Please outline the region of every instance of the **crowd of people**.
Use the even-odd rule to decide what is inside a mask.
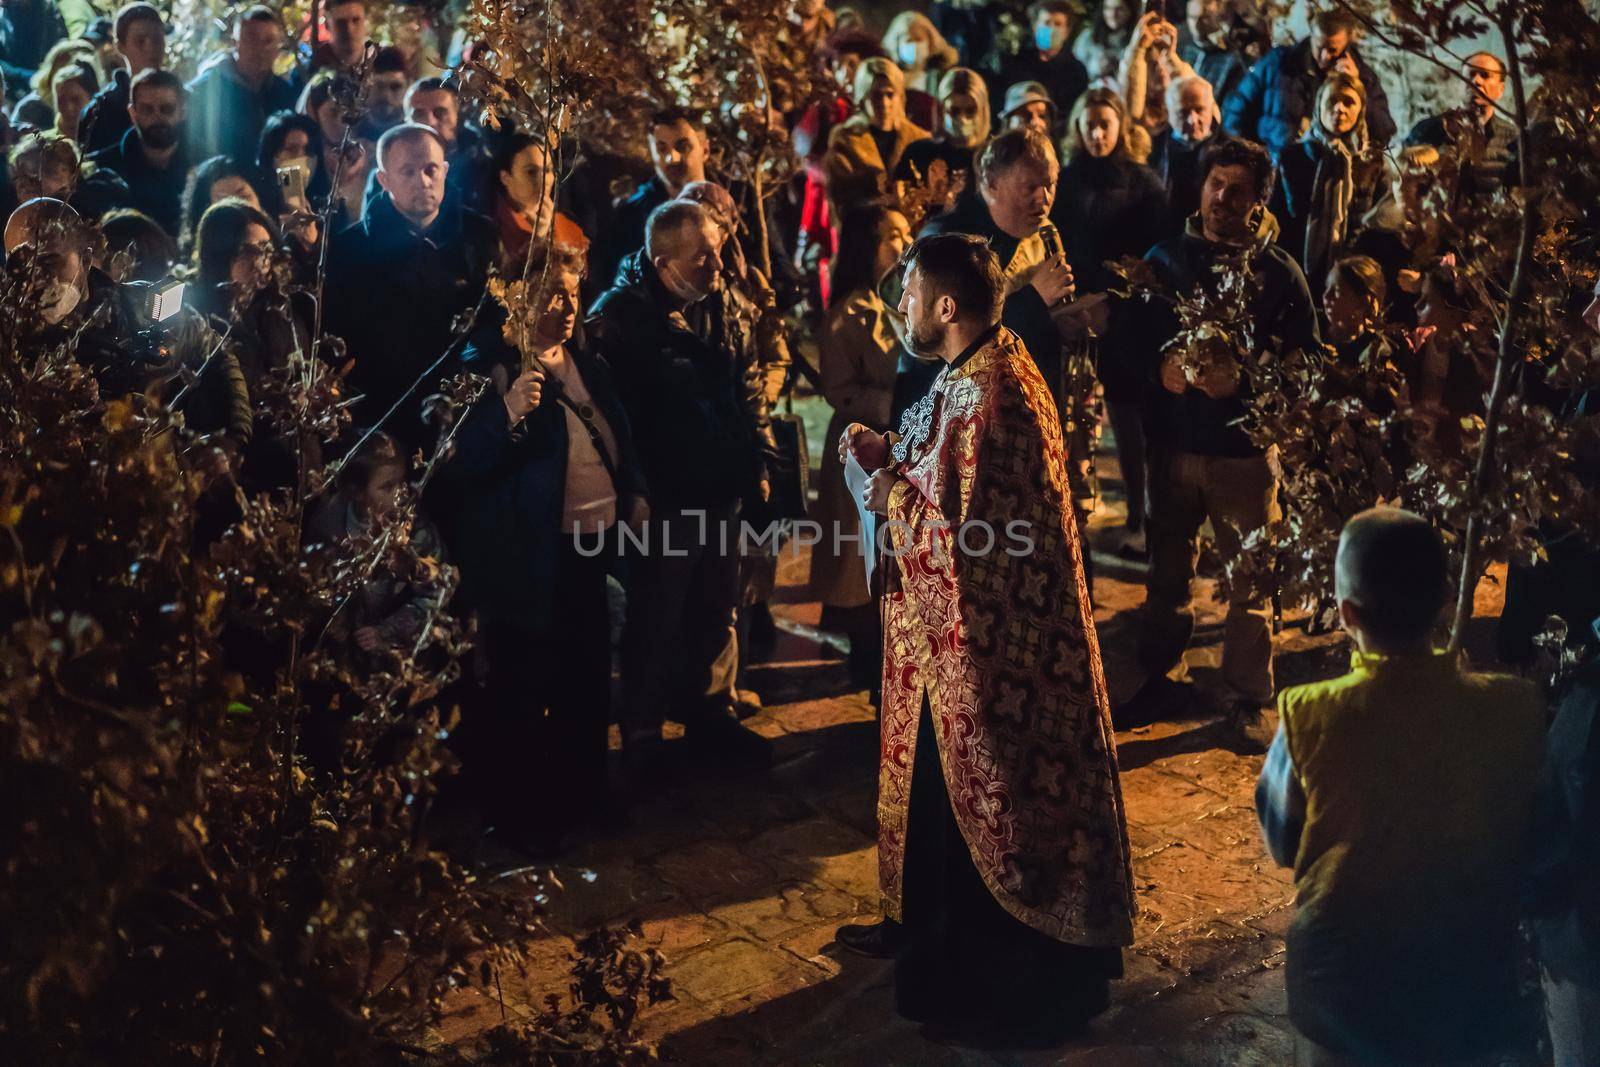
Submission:
[[[1491,198],[1516,180],[1516,129],[1503,115],[1506,62],[1486,51],[1465,58],[1457,105],[1400,132],[1348,13],[1314,13],[1305,39],[1276,46],[1255,4],[1219,0],[1146,5],[1039,0],[1027,7],[939,2],[873,30],[860,12],[796,0],[787,32],[826,89],[785,116],[796,176],[767,200],[716,173],[708,117],[661,101],[631,154],[473,122],[455,72],[466,42],[421,5],[400,4],[380,42],[363,0],[326,0],[314,35],[291,35],[279,11],[258,4],[234,12],[228,43],[187,81],[166,65],[167,14],[139,0],[106,17],[66,0],[18,0],[0,9],[0,55],[8,95],[5,251],[43,271],[33,341],[72,344],[106,397],[145,392],[235,448],[247,492],[291,486],[306,446],[254,417],[253,403],[322,327],[361,442],[309,522],[309,538],[361,538],[441,434],[428,398],[464,369],[492,383],[456,425],[412,536],[460,568],[457,608],[477,621],[462,751],[487,817],[503,840],[544,856],[668,774],[664,723],[682,723],[685,748],[718,766],[763,767],[771,746],[740,722],[760,705],[741,672],[771,641],[772,552],[739,532],[805,514],[803,458],[778,408],[803,378],[833,409],[813,515],[827,529],[811,560],[825,627],[849,638],[851,677],[885,704],[885,735],[941,739],[886,752],[885,789],[938,778],[951,692],[933,695],[903,614],[916,589],[869,580],[850,460],[872,455],[867,507],[885,514],[931,506],[954,444],[937,436],[962,389],[1017,391],[1027,403],[993,400],[1050,476],[1044,524],[1057,531],[1053,638],[1093,652],[1069,683],[1041,691],[1089,764],[1079,829],[1036,819],[1025,831],[1096,866],[1094,886],[1010,869],[1003,849],[972,867],[944,848],[935,874],[905,834],[978,848],[975,809],[902,800],[885,855],[886,896],[923,877],[944,886],[938,906],[907,903],[907,920],[840,932],[849,947],[914,959],[905,1002],[932,1016],[926,978],[987,957],[949,944],[951,916],[980,914],[985,937],[1066,969],[1073,1026],[1095,1013],[1130,935],[1126,847],[1110,732],[1172,715],[1181,701],[1202,527],[1226,556],[1280,513],[1277,458],[1240,428],[1252,387],[1235,364],[1191,365],[1168,350],[1182,326],[1175,303],[1127,297],[1122,260],[1141,259],[1160,285],[1179,296],[1215,291],[1233,262],[1249,273],[1250,360],[1323,346],[1354,373],[1393,360],[1418,411],[1459,415],[1481,410],[1494,356],[1466,330],[1452,251],[1419,217],[1447,175],[1458,198]],[[1516,981],[1519,850],[1537,809],[1552,849],[1536,896],[1559,1062],[1595,1062],[1600,981],[1585,938],[1595,917],[1590,791],[1594,677],[1580,683],[1549,742],[1560,776],[1539,795],[1545,741],[1539,701],[1520,683],[1466,673],[1427,640],[1448,584],[1438,535],[1412,515],[1355,516],[1340,547],[1337,611],[1358,648],[1350,677],[1278,694],[1267,588],[1233,582],[1222,633],[1222,702],[1233,739],[1269,755],[1259,798],[1271,855],[1295,868],[1301,903],[1289,946],[1290,1009],[1313,1063],[1465,1060],[1497,1049]],[[1149,565],[1136,645],[1143,684],[1117,709],[1108,708],[1092,620],[1093,559],[1081,535],[1100,500],[1093,455],[1104,424],[1113,437],[1128,509],[1114,552]],[[436,589],[372,581],[334,635],[373,659],[415,643]],[[1578,634],[1600,613],[1600,584],[1568,576],[1559,606]],[[1067,959],[1004,933],[1017,921],[1081,951]],[[974,692],[1011,690],[1009,652],[977,671]],[[621,724],[621,766],[607,764],[610,722]],[[1007,52],[1003,17],[1021,20],[1022,45]],[[508,279],[523,279],[520,301],[496,298]],[[172,279],[188,281],[181,306],[166,306]]]

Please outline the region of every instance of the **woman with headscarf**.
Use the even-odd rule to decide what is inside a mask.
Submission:
[[[1320,296],[1330,267],[1349,246],[1365,218],[1382,199],[1389,196],[1396,171],[1380,145],[1371,144],[1366,125],[1366,92],[1359,78],[1341,71],[1331,71],[1318,91],[1309,128],[1301,140],[1286,147],[1278,156],[1279,178],[1272,209],[1282,228],[1278,244],[1301,264],[1312,292]]]
[[[927,183],[933,162],[942,162],[953,188],[959,178],[965,194],[975,193],[975,155],[988,139],[991,127],[991,112],[986,84],[977,71],[959,67],[949,71],[939,80],[938,93],[941,115],[940,127],[931,139],[912,143],[902,156],[893,175],[895,180],[918,185]],[[934,214],[953,205],[949,200],[931,207]]]
[[[852,92],[859,111],[833,129],[825,162],[829,196],[835,215],[841,215],[852,207],[878,200],[889,188],[891,178],[909,145],[930,138],[929,131],[909,121],[904,110],[904,77],[898,66],[885,59],[871,58],[862,62],[856,73]]]
[[[892,19],[882,41],[884,50],[898,65],[905,77],[905,111],[912,121],[926,129],[936,128],[938,124],[938,102],[935,95],[943,73],[956,67],[961,62],[958,53],[944,38],[926,15],[913,11],[903,11]]]

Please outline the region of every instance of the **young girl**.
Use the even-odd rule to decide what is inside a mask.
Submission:
[[[1341,368],[1355,369],[1387,360],[1391,348],[1382,334],[1387,288],[1382,268],[1376,260],[1364,255],[1352,255],[1341,258],[1329,272],[1322,296],[1327,340],[1335,347]]]
[[[380,561],[364,584],[336,614],[329,627],[329,639],[348,642],[372,667],[411,649],[437,607],[442,585],[436,580],[405,573],[404,562],[396,572],[387,559]],[[307,527],[311,541],[331,546],[362,546],[380,537],[387,523],[393,518],[408,474],[408,462],[399,442],[384,432],[374,433],[340,471],[335,490],[315,512]],[[442,549],[433,525],[419,513],[411,524],[408,541],[415,557],[442,559]]]

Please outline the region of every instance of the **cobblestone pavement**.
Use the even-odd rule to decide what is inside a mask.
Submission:
[[[625,831],[585,844],[555,869],[568,889],[552,902],[553,926],[568,933],[600,923],[641,919],[646,938],[668,958],[676,1001],[647,1010],[643,1023],[667,1063],[702,1065],[1176,1065],[1245,1067],[1293,1060],[1282,978],[1283,938],[1291,910],[1291,880],[1264,855],[1253,815],[1253,786],[1261,761],[1219,748],[1209,719],[1165,723],[1117,735],[1139,909],[1135,939],[1110,1008],[1082,1039],[1049,1053],[997,1053],[935,1044],[893,1013],[890,965],[856,957],[831,942],[838,924],[877,916],[874,844],[876,721],[864,693],[851,692],[838,651],[814,628],[820,608],[805,599],[806,559],[785,557],[775,611],[783,632],[771,662],[751,671],[750,684],[765,697],[765,710],[750,723],[777,745],[778,766],[767,773],[742,775],[717,768],[683,767],[672,786],[635,813]],[[1097,621],[1114,699],[1127,693],[1134,610],[1142,599],[1142,568],[1098,554]],[[1280,686],[1340,672],[1348,654],[1337,637],[1308,638],[1296,620],[1276,640]],[[1205,595],[1190,664],[1198,687],[1214,675],[1220,649],[1220,614]],[[499,1018],[499,1004],[465,1003],[449,1030],[463,1034]],[[1094,540],[1103,551],[1115,542],[1115,506],[1096,514]],[[534,948],[558,977],[568,941],[554,936]],[[522,1010],[540,991],[506,988],[511,1010]]]

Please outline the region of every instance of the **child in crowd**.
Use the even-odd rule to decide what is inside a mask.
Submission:
[[[397,494],[407,479],[407,460],[398,441],[384,432],[374,433],[341,470],[336,491],[318,509],[309,523],[310,540],[329,545],[359,544],[379,536],[384,522],[396,506]],[[335,617],[329,631],[330,638],[349,642],[376,666],[392,653],[405,653],[417,639],[431,614],[438,608],[439,586],[432,581],[396,573],[382,560],[365,583]],[[431,523],[419,514],[410,526],[409,539],[414,556],[441,559],[440,541]]]
[[[1518,901],[1544,747],[1544,711],[1535,686],[1519,679],[1467,672],[1456,654],[1434,651],[1429,640],[1449,590],[1444,542],[1422,517],[1394,509],[1373,509],[1351,518],[1339,539],[1335,583],[1340,621],[1356,645],[1349,675],[1289,689],[1279,696],[1281,722],[1258,783],[1256,806],[1268,848],[1277,863],[1295,868],[1297,912],[1287,935],[1286,981],[1291,1019],[1299,1031],[1298,1064],[1479,1063],[1518,1039]]]

